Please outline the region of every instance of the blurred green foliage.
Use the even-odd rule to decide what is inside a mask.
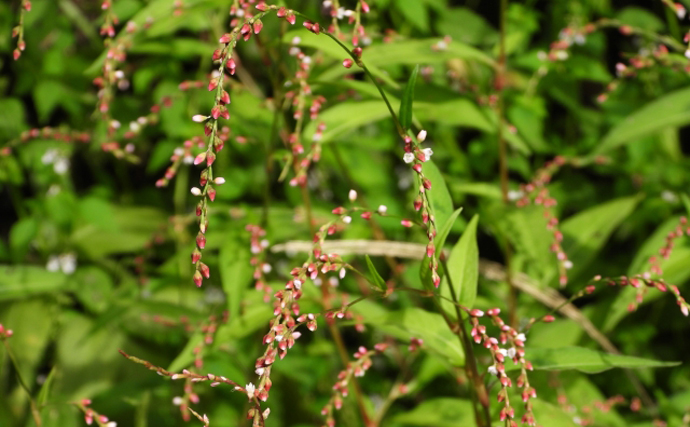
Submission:
[[[212,270],[202,289],[194,288],[189,260],[197,230],[191,187],[197,184],[198,167],[184,163],[168,188],[155,188],[176,148],[204,131],[190,117],[209,112],[214,98],[205,90],[217,39],[229,29],[229,0],[183,0],[180,14],[175,16],[171,0],[114,0],[120,40],[128,20],[149,27],[133,35],[122,70],[129,84],[116,91],[110,113],[125,131],[139,129],[137,119],[150,116],[149,124],[121,144],[130,144],[139,162],[129,162],[101,149],[110,138],[95,109],[98,91],[91,82],[100,74],[104,56],[100,2],[73,0],[35,0],[25,20],[26,49],[18,61],[12,59],[19,1],[0,2],[0,151],[0,238],[0,323],[15,332],[7,342],[17,363],[0,347],[0,426],[35,426],[19,376],[26,382],[46,427],[83,426],[83,415],[70,403],[89,397],[93,408],[126,427],[185,425],[172,398],[183,395],[183,382],[170,382],[121,357],[118,348],[174,372],[193,366],[209,317],[229,311],[212,344],[203,348],[203,371],[225,376],[243,385],[256,379],[253,368],[273,310],[253,288],[248,224],[262,223],[271,244],[312,239],[300,190],[278,179],[288,153],[281,141],[294,124],[288,104],[275,105],[298,64],[287,54],[294,39],[314,59],[309,85],[327,100],[317,120],[307,122],[301,135],[308,142],[324,122],[322,159],[310,169],[308,190],[317,226],[331,219],[331,209],[347,203],[348,189],[356,188],[363,206],[386,205],[391,217],[376,218],[376,228],[359,218],[333,239],[385,239],[426,244],[424,232],[401,227],[399,217],[414,218],[415,179],[402,160],[403,148],[377,87],[356,68],[343,68],[345,53],[331,40],[268,16],[261,35],[237,47],[241,65],[231,81],[230,138],[213,167],[226,180],[212,205],[204,259]],[[500,53],[499,1],[373,0],[364,21],[370,43],[362,57],[406,124],[426,131],[435,157],[424,167],[434,186],[431,193],[442,233],[436,240],[450,250],[448,274],[463,303],[476,308],[508,308],[509,286],[480,274],[478,258],[504,263],[510,246],[512,275],[525,274],[541,292],[558,287],[559,270],[541,208],[504,205],[499,180],[499,134],[508,141],[509,191],[515,192],[555,155],[577,160],[576,167],[564,166],[549,185],[561,223],[564,250],[573,264],[567,288],[558,290],[567,298],[584,288],[593,276],[615,277],[640,273],[690,207],[690,82],[682,38],[689,28],[660,2],[579,1],[509,1],[503,38],[508,63],[503,98],[507,125],[502,125],[495,104],[495,73]],[[689,324],[670,295],[652,291],[637,312],[628,312],[634,289],[603,288],[575,304],[625,356],[608,354],[575,321],[559,317],[555,323],[534,325],[527,338],[527,357],[536,367],[529,380],[539,392],[534,411],[541,426],[566,426],[585,418],[600,426],[650,426],[658,418],[673,426],[690,425]],[[410,390],[390,405],[381,426],[465,426],[474,423],[468,383],[461,381],[467,354],[440,314],[456,315],[450,302],[437,307],[421,294],[431,281],[425,263],[398,258],[396,271],[381,257],[348,256],[343,257],[383,288],[387,280],[402,288],[386,298],[371,297],[352,306],[353,319],[339,322],[348,352],[386,340],[400,344],[381,357],[360,381],[368,410],[375,412],[400,382]],[[314,334],[306,331],[285,359],[275,363],[267,426],[321,426],[320,412],[343,365],[324,321]],[[199,386],[197,412],[208,414],[213,425],[245,425],[246,397],[225,387]],[[670,257],[662,262],[665,280],[690,296],[690,244],[679,238]],[[277,291],[306,255],[271,251],[269,285]],[[606,411],[584,409],[618,394],[632,400],[643,387],[656,404],[633,413],[627,403]],[[521,327],[551,310],[526,293],[519,293],[516,316]],[[591,22],[607,24],[570,44],[564,57],[548,59],[554,43]],[[351,300],[371,291],[355,274],[347,274],[336,290]],[[315,21],[328,22],[319,2],[284,1]],[[339,426],[362,426],[352,395],[338,414]],[[307,283],[301,311],[323,312],[318,289]],[[54,133],[91,135],[88,143],[55,141]],[[493,420],[498,420],[497,385],[489,376]],[[424,339],[423,351],[412,354],[406,349],[411,337]],[[475,347],[482,375],[492,359]],[[184,81],[203,81],[203,89],[179,90]],[[421,71],[409,90],[404,89],[416,65]],[[154,115],[150,109],[166,98],[171,101]],[[567,396],[570,409],[558,404],[559,396]],[[620,78],[619,61],[631,73]],[[658,54],[662,42],[670,53]],[[634,70],[635,58],[646,64]]]

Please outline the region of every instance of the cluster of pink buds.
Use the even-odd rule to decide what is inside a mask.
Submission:
[[[619,286],[624,287],[628,285],[638,290],[635,300],[628,305],[628,311],[632,312],[636,310],[643,301],[649,289],[656,289],[661,292],[665,292],[669,291],[675,298],[681,312],[686,317],[690,315],[690,305],[681,294],[677,286],[668,284],[662,279],[651,279],[648,273],[644,273],[633,277],[622,276],[619,278],[610,278],[602,279],[599,275],[594,278],[595,281],[603,281],[610,286]],[[590,293],[594,292],[594,284],[585,288],[586,292]]]
[[[298,302],[302,295],[301,287],[306,280],[306,268],[297,268],[292,271],[293,279],[287,282],[284,289],[275,293],[274,317],[270,323],[270,331],[263,337],[263,342],[267,347],[263,355],[256,360],[255,371],[259,377],[256,387],[247,388],[249,399],[255,397],[264,402],[268,399],[272,382],[270,378],[272,366],[277,358],[283,359],[287,354],[288,350],[294,346],[295,342],[302,334],[296,330],[300,324],[305,324],[310,331],[314,331],[317,327],[316,316],[312,314],[300,314],[300,307]]]
[[[551,43],[549,53],[544,55],[542,59],[547,59],[552,62],[563,61],[569,57],[569,49],[574,45],[583,45],[586,41],[586,37],[594,31],[596,27],[592,23],[580,28],[570,27],[564,28],[559,34],[559,40]]]
[[[14,60],[18,60],[20,58],[21,54],[26,48],[26,44],[24,40],[24,23],[25,13],[31,11],[32,5],[30,0],[22,0],[19,15],[19,20],[18,25],[13,28],[12,33],[12,37],[18,39],[16,47],[13,52],[13,56]]]
[[[76,142],[86,143],[90,142],[91,136],[88,132],[72,131],[64,131],[60,129],[56,129],[49,127],[45,127],[40,129],[36,128],[25,131],[21,133],[20,138],[21,142],[24,143],[34,139],[48,139],[68,143],[78,143]]]
[[[326,417],[326,419],[324,427],[335,427],[334,411],[342,409],[343,399],[348,396],[350,382],[353,377],[362,377],[372,365],[371,357],[376,354],[385,351],[388,345],[385,343],[379,343],[374,346],[374,350],[368,350],[361,345],[354,354],[355,360],[348,363],[345,369],[338,373],[338,380],[333,386],[333,394],[331,398],[321,411],[322,415]]]
[[[353,25],[351,37],[351,41],[354,46],[360,45],[360,40],[366,37],[365,30],[361,22],[361,16],[363,12],[365,14],[370,12],[370,6],[365,0],[359,0],[354,10],[344,8],[340,4],[339,0],[324,0],[322,4],[324,9],[331,17],[331,24],[328,29],[329,33],[333,34],[342,39],[343,37],[339,24],[342,20],[346,19],[349,25]],[[316,23],[316,31],[309,29],[318,33],[319,29]]]
[[[559,220],[553,212],[552,208],[557,205],[557,201],[550,194],[547,186],[555,172],[570,161],[562,156],[556,156],[553,160],[546,163],[543,168],[537,171],[533,180],[526,184],[521,184],[519,192],[516,193],[516,207],[523,207],[533,203],[544,208],[544,217],[547,222],[547,228],[553,235],[553,241],[549,249],[555,253],[559,264],[559,282],[562,287],[568,283],[567,270],[572,268],[572,263],[568,258],[562,247],[561,243],[563,239],[563,235],[558,226]]]
[[[253,278],[255,281],[255,289],[264,294],[264,302],[269,302],[272,292],[272,290],[265,277],[265,275],[271,272],[272,266],[266,262],[266,249],[269,245],[269,241],[264,238],[266,233],[264,229],[257,225],[248,224],[245,229],[250,232],[250,247],[252,255],[250,262],[254,269]]]
[[[85,422],[88,425],[93,425],[94,423],[99,427],[116,427],[117,423],[114,421],[110,421],[107,416],[99,414],[88,406],[91,405],[91,400],[87,399],[82,399],[81,401],[74,403],[84,414]]]
[[[13,330],[5,328],[1,323],[0,325],[0,340],[4,340],[9,338],[13,336]]]
[[[687,15],[687,11],[685,7],[682,3],[676,2],[671,1],[673,0],[662,0],[663,3],[677,16],[679,20],[683,20],[686,16]]]
[[[635,311],[643,301],[649,289],[656,289],[661,292],[665,292],[669,291],[674,296],[682,314],[687,317],[690,315],[690,305],[681,294],[677,286],[666,283],[663,278],[654,278],[654,276],[661,276],[663,272],[659,258],[667,260],[670,256],[674,247],[674,243],[676,239],[684,236],[690,236],[690,227],[686,217],[681,217],[678,225],[666,236],[665,243],[659,250],[659,257],[652,255],[649,259],[649,270],[645,272],[632,277],[622,276],[618,278],[603,278],[599,276],[594,277],[594,282],[604,282],[611,286],[630,286],[638,290],[635,300],[628,305],[628,311]],[[594,292],[594,285],[590,285],[585,290],[589,293]]]
[[[533,369],[531,363],[525,359],[525,352],[524,348],[526,337],[524,333],[520,333],[502,320],[499,315],[501,310],[494,307],[485,313],[478,309],[467,310],[472,327],[471,336],[476,344],[481,344],[490,351],[494,362],[488,369],[489,374],[497,376],[502,387],[497,396],[498,402],[505,403],[500,412],[500,420],[508,422],[511,427],[518,426],[514,420],[515,412],[509,401],[508,390],[512,385],[512,381],[505,372],[505,359],[511,359],[513,363],[520,367],[521,372],[517,379],[517,387],[522,389],[522,398],[525,408],[525,412],[522,418],[522,423],[532,426],[536,424],[530,400],[536,397],[536,391],[529,383],[527,372]],[[479,323],[479,317],[489,316],[495,326],[499,328],[500,332],[498,339],[487,334],[486,326]],[[505,344],[509,344],[507,348],[502,348]]]
[[[565,413],[573,414],[573,420],[576,425],[585,426],[595,425],[595,410],[605,413],[609,412],[616,406],[626,405],[627,401],[623,396],[619,395],[611,397],[604,401],[595,401],[590,405],[586,405],[580,408],[570,403],[566,395],[560,393],[558,400],[559,405]],[[636,397],[631,400],[629,407],[631,411],[638,412],[641,408],[641,400]]]
[[[419,179],[419,184],[418,194],[414,200],[413,205],[415,210],[421,213],[422,222],[426,227],[428,242],[426,248],[426,256],[430,259],[429,263],[429,267],[432,272],[432,280],[435,287],[440,286],[440,277],[438,273],[438,267],[439,263],[436,255],[436,248],[434,242],[437,232],[437,225],[433,214],[428,192],[432,187],[431,181],[425,177],[422,166],[424,162],[428,161],[433,153],[432,148],[426,148],[422,149],[420,144],[426,140],[427,134],[426,130],[421,130],[416,137],[416,141],[406,135],[404,140],[405,144],[404,149],[405,153],[403,157],[404,162],[412,165],[412,169],[416,172]],[[406,227],[410,227],[414,224],[409,220],[402,220],[401,224]]]
[[[644,49],[629,58],[627,64],[620,62],[616,64],[616,79],[607,84],[605,91],[597,96],[597,102],[602,103],[609,99],[610,94],[618,88],[623,80],[636,78],[644,70],[659,66],[665,69],[671,69],[679,72],[690,71],[690,66],[686,60],[675,55],[669,55],[669,49],[665,44],[660,44],[651,49]],[[686,44],[688,41],[686,35]]]
[[[227,106],[231,102],[229,94],[224,88],[225,75],[226,71],[233,75],[237,66],[231,55],[239,39],[249,40],[252,33],[258,34],[262,27],[261,20],[269,11],[277,8],[261,2],[255,7],[262,12],[237,21],[232,31],[221,36],[218,42],[223,46],[213,52],[213,61],[219,65],[216,71],[212,76],[208,84],[208,90],[215,93],[214,105],[209,116],[197,114],[193,118],[194,122],[204,123],[204,132],[208,139],[206,150],[194,158],[194,164],[205,164],[200,176],[200,187],[193,187],[191,191],[193,195],[201,198],[196,207],[196,214],[199,218],[199,232],[196,239],[197,244],[192,254],[192,261],[195,266],[194,281],[197,286],[201,286],[204,278],[210,278],[210,272],[208,266],[201,261],[202,253],[206,243],[205,235],[208,225],[208,203],[214,201],[216,194],[215,185],[223,184],[226,180],[221,177],[214,177],[212,166],[225,141],[221,137],[219,119],[229,119],[229,112]],[[279,15],[282,8],[277,11]]]
[[[300,41],[299,37],[295,38],[289,51],[290,55],[294,56],[298,62],[298,68],[293,79],[287,82],[288,86],[297,86],[297,89],[286,92],[285,99],[291,102],[294,110],[293,117],[296,122],[294,131],[288,135],[286,141],[291,153],[291,162],[295,175],[289,182],[291,186],[307,186],[307,173],[310,166],[320,160],[321,150],[320,140],[326,127],[325,123],[319,124],[312,138],[311,149],[306,153],[301,137],[305,122],[305,116],[308,109],[310,121],[317,120],[322,107],[326,100],[323,96],[313,94],[308,79],[310,73],[312,58],[304,53],[297,45]],[[305,27],[309,24],[307,20]]]

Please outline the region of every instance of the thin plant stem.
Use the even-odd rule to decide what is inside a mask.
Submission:
[[[34,421],[38,427],[42,427],[42,421],[39,410],[38,406],[32,396],[31,391],[26,382],[22,377],[19,365],[9,345],[6,340],[2,340],[10,360],[16,373],[16,377],[21,387],[25,392],[29,400],[30,407],[32,416]]]
[[[506,82],[506,71],[507,63],[505,43],[506,41],[506,19],[508,4],[508,0],[500,0],[500,23],[499,56],[495,86],[497,93],[497,133],[499,153],[499,165],[500,185],[503,203],[507,206],[510,202],[508,195],[508,189],[509,181],[507,161],[507,143],[504,135],[505,113],[505,104],[504,89]],[[517,305],[518,293],[517,289],[512,282],[511,263],[512,259],[512,250],[509,239],[506,237],[505,245],[506,280],[509,286],[508,311],[510,325],[514,328],[518,327]]]

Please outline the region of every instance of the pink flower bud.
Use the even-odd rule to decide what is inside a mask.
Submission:
[[[206,159],[207,153],[205,152],[203,152],[201,153],[195,157],[194,164],[194,165],[198,165],[205,161]]]
[[[199,270],[198,270],[203,276],[204,277],[208,279],[210,276],[210,270],[208,266],[202,262],[200,262],[199,265]]]
[[[342,61],[344,62],[342,63],[344,67],[349,69],[350,68],[352,67],[353,63],[352,59],[348,58]]]
[[[427,132],[426,130],[422,130],[418,133],[417,138],[418,142],[424,142],[427,136]]]
[[[408,219],[404,219],[401,221],[401,225],[408,228],[412,227],[413,223]]]
[[[196,122],[203,122],[207,120],[208,118],[208,116],[200,115],[194,115],[192,118],[193,121]]]
[[[263,27],[263,24],[261,20],[256,20],[258,21],[255,21],[252,28],[253,28],[254,35],[255,34],[259,34],[259,33]]]

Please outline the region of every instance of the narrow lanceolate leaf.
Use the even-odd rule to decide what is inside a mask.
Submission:
[[[413,70],[403,93],[400,106],[399,115],[399,121],[404,131],[409,130],[412,120],[412,106],[413,104],[416,81],[419,70],[419,64]]]
[[[229,238],[221,249],[219,260],[220,273],[222,285],[227,297],[227,306],[231,316],[238,316],[241,302],[244,292],[251,281],[253,272],[250,262],[251,257],[246,244],[235,238]]]
[[[688,197],[688,195],[684,193],[682,193],[681,196],[682,201],[687,212],[687,215],[690,215],[690,197]]]
[[[453,248],[448,259],[446,275],[441,285],[441,295],[448,299],[453,300],[453,294],[456,297],[455,302],[466,308],[471,308],[475,301],[477,293],[479,258],[476,233],[477,233],[478,216],[476,214],[471,220],[457,244]],[[450,314],[455,314],[455,306],[450,302],[444,299],[441,303],[445,310]],[[451,285],[454,289],[451,293]]]
[[[366,260],[368,269],[370,274],[372,278],[371,282],[380,290],[383,292],[385,292],[387,288],[385,281],[378,272],[375,267],[369,256],[365,255]]]
[[[634,369],[639,368],[657,368],[678,366],[681,362],[668,362],[623,355],[605,353],[581,347],[565,347],[561,348],[527,348],[526,357],[536,370],[549,370],[553,371],[566,370],[576,370],[587,373],[597,373],[616,368]],[[508,364],[512,366],[506,366],[506,370],[518,369],[517,365]]]
[[[37,403],[39,407],[44,405],[49,399],[50,392],[55,375],[56,371],[56,367],[53,367],[50,372],[45,381],[41,387],[37,399]]]
[[[437,257],[441,254],[447,238],[455,222],[462,211],[462,207],[453,212],[449,218],[443,223],[437,220],[437,225],[441,225],[434,240],[434,244],[437,249],[435,256]],[[428,289],[433,289],[432,273],[427,262],[423,262],[420,266],[420,278],[424,287]]]
[[[594,151],[592,155],[598,155],[620,146],[637,141],[646,136],[670,127],[680,127],[690,123],[690,88],[685,88],[673,92],[651,102],[630,115],[612,129],[608,133]]]
[[[432,182],[432,187],[429,191],[429,196],[431,203],[437,229],[444,225],[453,212],[453,204],[451,196],[442,174],[434,162],[430,160],[424,163],[423,169],[424,175]]]

